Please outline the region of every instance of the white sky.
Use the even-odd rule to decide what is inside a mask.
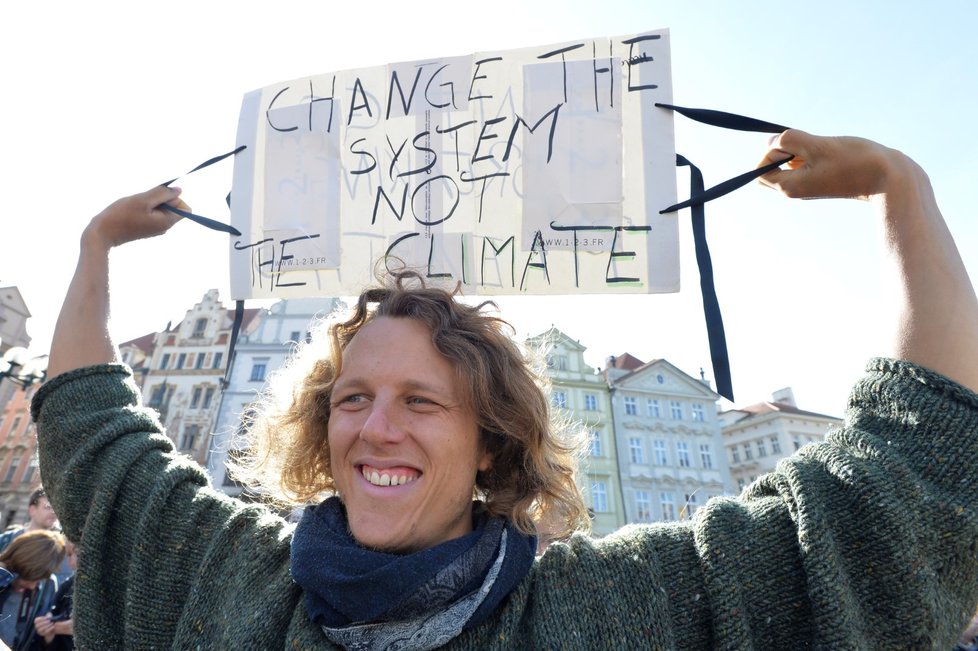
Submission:
[[[905,151],[926,168],[973,279],[978,277],[978,227],[971,192],[978,184],[978,136],[972,124],[978,104],[978,6],[971,2],[776,2],[538,1],[370,3],[175,1],[164,3],[108,2],[7,3],[0,11],[0,169],[6,203],[0,223],[0,285],[18,285],[31,311],[32,352],[45,352],[76,257],[78,237],[89,218],[111,201],[183,173],[199,162],[233,148],[240,99],[249,90],[296,77],[399,61],[547,44],[594,36],[615,36],[665,27],[671,30],[675,103],[731,111],[820,133],[864,136]],[[801,408],[841,415],[849,386],[870,355],[885,353],[890,325],[876,220],[869,205],[855,202],[792,202],[755,184],[707,205],[707,225],[739,406],[767,399],[772,390],[792,385]],[[684,290],[675,295],[500,298],[502,311],[525,337],[555,325],[588,347],[587,362],[598,367],[606,356],[627,351],[644,360],[663,357],[694,376],[701,366],[712,377],[687,211],[680,213]],[[216,286],[230,308],[225,237],[187,221],[162,238],[122,248],[113,255],[114,333],[118,342],[164,328]],[[708,186],[752,168],[764,152],[767,136],[720,131],[676,116],[676,148],[703,169]],[[227,221],[223,198],[230,189],[231,161],[179,182],[195,211]],[[680,197],[687,195],[687,174],[677,172]]]

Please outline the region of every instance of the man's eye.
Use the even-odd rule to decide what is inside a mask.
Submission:
[[[415,396],[408,399],[408,404],[434,404],[433,401],[423,397]]]

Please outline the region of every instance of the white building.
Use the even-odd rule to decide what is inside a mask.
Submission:
[[[671,521],[688,518],[710,498],[731,492],[730,475],[724,454],[716,403],[719,397],[705,381],[693,378],[661,358],[645,363],[627,354],[609,359],[604,373],[611,391],[612,410],[627,522]]]
[[[206,466],[215,487],[230,495],[239,495],[242,489],[227,476],[226,463],[228,452],[235,444],[234,436],[239,430],[241,418],[262,389],[269,374],[282,366],[296,344],[307,339],[315,320],[332,313],[339,303],[333,298],[284,299],[271,306],[258,321],[252,331],[240,335],[236,344],[230,373],[208,448]]]
[[[625,518],[620,483],[614,434],[611,428],[611,410],[607,386],[602,375],[584,362],[583,354],[586,348],[557,329],[552,328],[546,332],[527,340],[527,345],[533,349],[546,351],[547,373],[551,382],[551,401],[559,416],[579,425],[586,433],[587,456],[582,461],[577,478],[577,482],[592,516],[592,534],[602,536],[616,530],[625,524]]]
[[[215,423],[227,361],[227,355],[234,314],[234,310],[226,310],[219,299],[218,290],[212,289],[205,294],[201,302],[196,304],[176,327],[168,326],[166,330],[156,334],[151,358],[143,385],[144,404],[157,410],[169,436],[179,450],[204,465],[208,441]],[[247,309],[241,325],[241,334],[246,335],[255,324],[259,309]]]
[[[777,462],[809,443],[821,441],[827,432],[842,425],[842,418],[797,409],[792,389],[786,388],[773,393],[771,401],[726,411],[720,414],[726,458],[729,462],[731,476],[738,491],[762,475],[774,470]]]

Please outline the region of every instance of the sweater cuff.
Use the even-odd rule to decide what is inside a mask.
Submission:
[[[31,410],[32,419],[38,423],[45,419],[60,417],[63,409],[77,410],[78,405],[83,404],[90,411],[123,406],[138,406],[141,402],[140,393],[133,379],[131,369],[123,364],[102,364],[74,369],[58,375],[44,383],[36,393],[32,401]]]

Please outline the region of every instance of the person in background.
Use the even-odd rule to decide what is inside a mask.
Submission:
[[[109,335],[109,252],[133,240],[162,234],[178,221],[161,204],[187,208],[174,188],[160,187],[116,201],[89,222],[81,238],[79,260],[54,331],[47,381],[33,399],[41,473],[68,535],[82,547],[75,605],[75,638],[81,648],[255,649],[651,649],[950,649],[978,603],[978,489],[972,473],[978,459],[978,299],[922,169],[904,154],[865,139],[825,137],[789,129],[774,140],[763,162],[793,160],[761,179],[790,198],[870,198],[875,205],[903,302],[891,315],[898,334],[886,358],[873,358],[850,395],[844,427],[791,456],[737,497],[714,498],[683,523],[631,526],[597,541],[583,534],[587,518],[563,441],[549,425],[549,402],[501,319],[404,275],[362,293],[351,316],[302,349],[254,427],[250,470],[263,487],[309,505],[295,528],[262,506],[244,504],[214,492],[201,468],[175,451],[154,410],[142,407],[139,391]],[[860,314],[833,314],[823,327],[843,334],[860,326]],[[536,557],[537,522],[557,541]],[[844,263],[826,251],[825,265],[837,272]]]
[[[34,639],[34,622],[39,613],[47,612],[53,599],[55,581],[49,577],[65,558],[65,540],[60,533],[42,530],[24,533],[15,538],[0,554],[0,639],[14,651],[21,651],[29,648]]]
[[[61,584],[54,598],[49,612],[36,618],[34,624],[36,632],[31,651],[70,651],[74,648],[73,635],[74,629],[72,615],[72,607],[74,583],[74,573],[66,581]],[[65,540],[65,558],[73,572],[77,569],[77,552],[76,547],[71,541]]]
[[[12,527],[0,535],[0,552],[15,538],[25,532],[43,530],[60,531],[58,518],[49,500],[43,487],[39,487],[32,492],[29,499],[27,523],[21,527]],[[54,574],[58,581],[54,589],[61,585],[73,572],[65,560]]]

